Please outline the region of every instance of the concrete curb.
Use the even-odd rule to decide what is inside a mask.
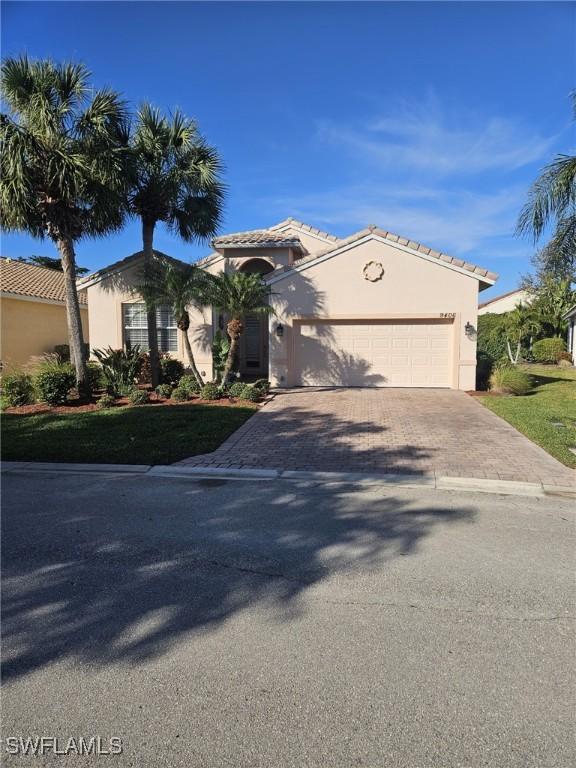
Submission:
[[[145,465],[92,464],[32,462],[2,462],[0,469],[4,471],[27,472],[54,472],[84,474],[95,474],[148,475],[153,477],[180,478],[219,478],[231,480],[274,480],[301,481],[331,484],[358,484],[364,486],[411,488],[426,488],[440,490],[528,496],[555,496],[576,499],[576,487],[491,479],[442,476],[432,472],[420,475],[391,473],[327,472],[301,471],[274,469],[261,469],[163,465],[153,466]]]

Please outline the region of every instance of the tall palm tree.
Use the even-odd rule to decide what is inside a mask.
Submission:
[[[520,234],[531,234],[536,242],[541,238],[550,223],[554,223],[554,230],[551,238],[544,248],[540,258],[549,263],[553,271],[558,271],[559,265],[573,272],[576,265],[576,155],[558,155],[554,161],[545,167],[530,189],[528,200],[519,217],[517,229]],[[574,116],[576,120],[576,92],[571,95]]]
[[[224,193],[224,186],[221,180],[222,163],[216,150],[208,145],[200,135],[195,123],[177,112],[169,119],[161,115],[159,110],[145,104],[138,110],[136,123],[131,139],[131,166],[129,204],[131,213],[141,219],[145,270],[151,269],[154,255],[153,244],[155,228],[160,221],[185,241],[203,241],[216,234],[221,218]],[[154,309],[148,308],[148,339],[153,386],[159,382],[160,372],[156,323]]]
[[[178,264],[165,258],[156,259],[144,275],[144,281],[139,290],[149,308],[154,312],[157,306],[166,304],[171,307],[177,326],[183,333],[184,344],[189,365],[196,379],[201,387],[204,383],[196,365],[188,333],[190,326],[189,307],[200,308],[205,305],[206,285],[207,280],[206,273],[194,264]]]
[[[226,315],[228,319],[227,326],[227,332],[230,339],[230,346],[226,360],[220,387],[224,389],[228,381],[238,350],[240,339],[244,329],[244,319],[248,314],[265,315],[272,314],[273,310],[268,301],[271,294],[270,289],[263,281],[259,274],[237,272],[233,273],[221,273],[215,276],[210,276],[207,287],[206,300],[218,311]]]
[[[33,61],[24,56],[4,60],[0,78],[2,94],[9,111],[0,115],[0,214],[5,231],[20,231],[41,239],[49,237],[58,249],[64,274],[68,331],[71,359],[75,367],[80,396],[88,394],[86,360],[76,282],[75,244],[82,238],[106,235],[123,224],[125,194],[123,170],[125,146],[128,138],[124,104],[116,93],[107,89],[92,92],[88,85],[90,73],[82,64],[56,63],[49,60]]]

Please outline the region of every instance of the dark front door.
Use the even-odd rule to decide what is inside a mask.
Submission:
[[[240,372],[243,377],[264,377],[268,375],[268,320],[266,316],[250,315],[245,318],[244,331],[241,338],[240,353]]]

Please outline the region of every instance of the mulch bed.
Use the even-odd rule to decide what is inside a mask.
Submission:
[[[149,403],[137,405],[132,405],[127,398],[118,398],[111,408],[128,407],[154,407],[169,406],[173,407],[191,405],[197,405],[239,407],[259,406],[264,403],[251,403],[235,398],[226,397],[219,400],[204,400],[198,397],[181,403],[170,399],[163,399],[153,395]],[[59,406],[51,406],[45,403],[38,403],[22,406],[5,408],[3,413],[20,415],[55,414],[65,414],[89,412],[100,410],[94,401],[88,403],[77,400],[71,400],[68,404]]]

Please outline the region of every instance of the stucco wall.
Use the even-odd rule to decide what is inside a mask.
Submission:
[[[0,346],[0,356],[5,370],[30,367],[33,362],[31,358],[53,351],[55,345],[68,344],[68,335],[66,319],[66,310],[64,305],[22,299],[2,297],[0,301],[0,319],[1,323]],[[82,307],[81,312],[83,332],[85,341],[89,341],[89,321],[87,308]]]
[[[518,290],[508,295],[503,296],[494,300],[484,307],[479,307],[478,313],[479,315],[490,314],[502,314],[514,310],[519,303],[525,304],[529,302],[531,298],[530,294],[526,291],[522,290]]]
[[[271,333],[270,356],[271,378],[275,386],[292,386],[296,383],[294,353],[294,319],[315,317],[341,319],[439,318],[443,315],[452,315],[455,327],[453,356],[454,366],[451,387],[462,389],[473,389],[475,385],[476,341],[465,334],[465,323],[477,324],[478,281],[474,278],[396,248],[392,245],[373,239],[356,245],[338,255],[297,272],[292,273],[272,284],[273,297],[272,302],[277,315],[270,320],[272,330],[278,322],[284,325],[284,335],[280,340],[275,333]],[[376,282],[365,280],[362,269],[370,261],[380,262],[384,268],[384,277]]]
[[[133,290],[141,280],[141,266],[135,265],[88,288],[88,299],[90,326],[92,330],[90,341],[91,350],[111,346],[118,349],[124,346],[122,307],[124,303],[140,302],[141,298]],[[197,366],[207,379],[211,379],[212,373],[211,341],[212,335],[212,313],[210,309],[199,311],[192,308],[190,312],[191,327],[189,333]],[[170,354],[188,365],[184,348],[182,332],[178,331],[178,351]],[[219,271],[218,264],[211,271]]]

